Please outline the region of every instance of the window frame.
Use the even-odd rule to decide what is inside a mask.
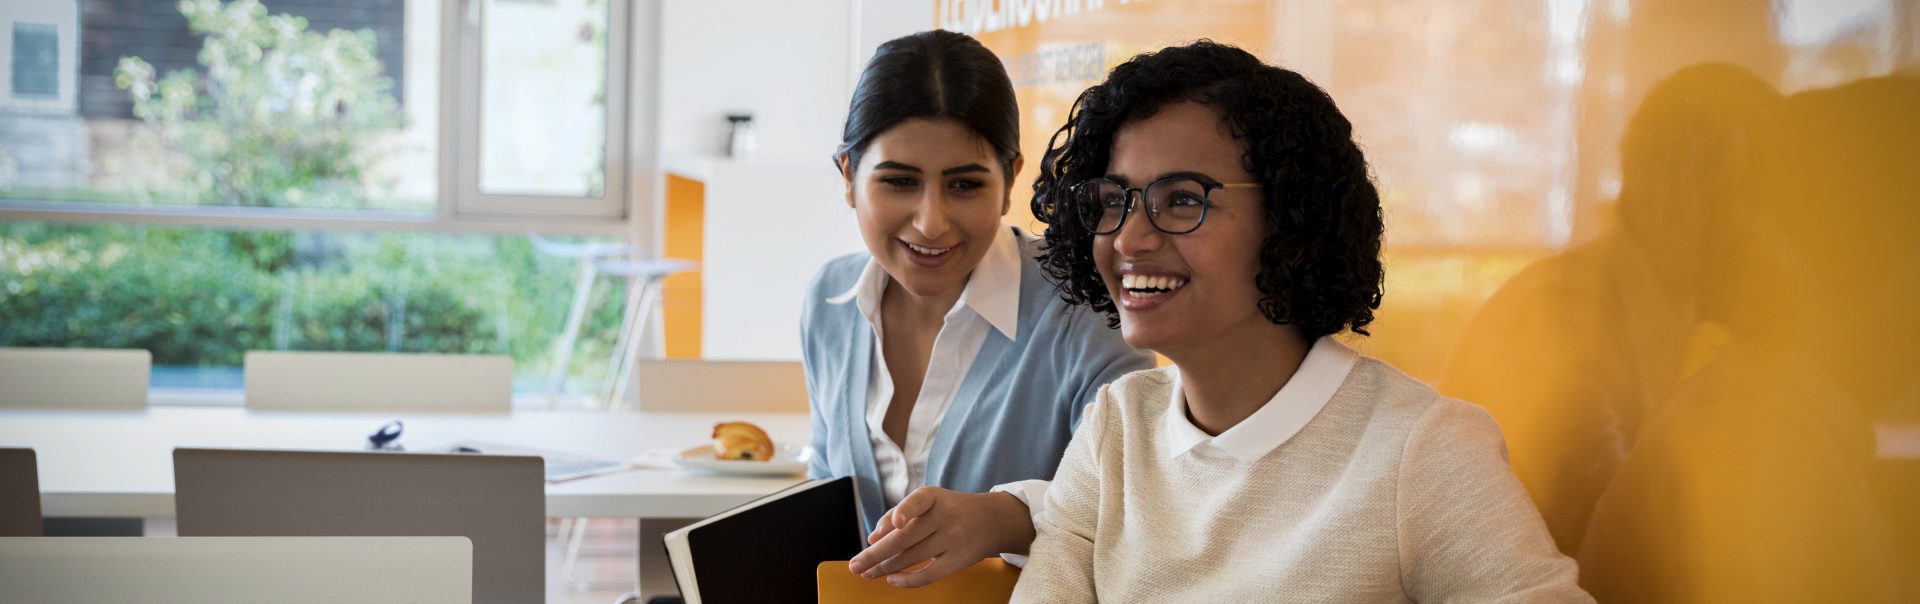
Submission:
[[[489,0],[454,0],[461,5],[457,18],[445,20],[456,22],[458,51],[454,53],[459,81],[442,89],[456,92],[442,95],[442,125],[444,133],[450,115],[458,122],[453,131],[471,135],[456,144],[452,163],[443,154],[440,167],[453,170],[456,190],[452,211],[458,217],[620,218],[625,216],[625,171],[618,168],[625,165],[626,84],[628,31],[616,24],[628,24],[628,2],[608,0],[607,65],[604,125],[603,186],[599,198],[585,197],[486,193],[480,190],[480,154],[486,134],[482,127],[484,66],[485,14]]]
[[[655,142],[644,118],[653,115],[654,82],[651,45],[633,43],[634,38],[649,39],[657,35],[657,8],[649,1],[636,8],[633,0],[608,0],[604,186],[600,198],[492,195],[480,194],[478,166],[481,13],[485,0],[438,0],[440,10],[437,193],[433,209],[426,212],[400,212],[182,205],[141,205],[24,199],[0,199],[0,221],[96,222],[263,229],[451,232],[456,233],[539,233],[561,235],[611,235],[624,237],[642,249],[651,249],[653,221],[649,220],[655,177],[651,168]]]

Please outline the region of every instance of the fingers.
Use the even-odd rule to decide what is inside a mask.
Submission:
[[[917,521],[932,512],[938,500],[951,492],[937,487],[922,487],[912,492],[892,509],[882,515],[868,539],[870,547],[849,561],[849,570],[870,579],[901,570],[910,564],[893,566],[884,572],[875,572],[875,565],[897,556],[926,539],[936,529],[934,521]],[[912,561],[916,563],[930,556],[929,554]]]
[[[897,527],[893,523],[893,515],[890,513],[885,513],[880,518],[877,523],[874,531],[869,535],[868,540],[869,545],[876,543],[889,534],[895,531]]]
[[[944,548],[931,540],[923,540],[913,544],[897,554],[881,560],[862,573],[863,578],[872,579],[908,570],[941,554]]]
[[[903,526],[910,520],[926,514],[932,511],[937,500],[943,495],[946,490],[936,487],[923,487],[912,492],[884,516],[892,517],[895,526]]]
[[[923,554],[904,564],[888,564],[886,563],[908,553],[913,548],[922,545],[935,530],[934,523],[926,519],[916,519],[899,528],[855,557],[850,563],[849,569],[870,579],[901,570],[910,565],[931,557],[931,553]]]
[[[893,574],[886,578],[892,586],[907,588],[916,588],[930,584],[978,562],[978,560],[959,555],[943,555],[935,558],[932,562],[920,570]]]

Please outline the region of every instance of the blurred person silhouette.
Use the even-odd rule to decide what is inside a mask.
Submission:
[[[1878,459],[1874,425],[1912,388],[1920,338],[1920,287],[1916,286],[1920,246],[1910,234],[1920,215],[1920,118],[1920,79],[1908,76],[1866,79],[1835,88],[1798,93],[1785,101],[1780,135],[1758,166],[1759,196],[1726,215],[1738,251],[1719,269],[1729,276],[1702,296],[1703,317],[1727,325],[1733,339],[1660,408],[1596,505],[1579,552],[1583,584],[1603,601],[1781,601],[1920,602],[1912,485],[1888,484],[1884,477],[1911,476],[1912,460]]]
[[[1526,267],[1501,287],[1478,311],[1457,342],[1438,386],[1449,395],[1478,402],[1493,414],[1507,436],[1512,465],[1543,514],[1559,548],[1570,555],[1579,550],[1589,512],[1638,437],[1640,429],[1683,376],[1704,290],[1713,289],[1734,249],[1723,215],[1753,197],[1751,145],[1773,121],[1781,100],[1775,89],[1747,70],[1722,62],[1685,67],[1653,86],[1631,119],[1620,144],[1622,180],[1615,221],[1589,242]]]

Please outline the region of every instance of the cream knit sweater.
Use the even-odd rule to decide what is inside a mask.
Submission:
[[[1493,419],[1480,408],[1446,397],[1378,360],[1362,357],[1332,398],[1304,429],[1261,459],[1250,463],[1189,453],[1174,458],[1164,454],[1163,415],[1168,412],[1174,380],[1171,367],[1132,373],[1101,390],[1070,444],[1049,492],[1029,561],[1013,596],[1015,602],[1392,602],[1592,601],[1577,585],[1576,563],[1558,552],[1540,516],[1506,462],[1503,440]]]

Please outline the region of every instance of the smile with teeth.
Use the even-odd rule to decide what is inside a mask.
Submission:
[[[910,243],[906,243],[907,247],[919,254],[930,256],[937,256],[942,255],[952,250],[952,247],[942,248],[936,248],[920,246]]]
[[[1132,296],[1142,298],[1148,298],[1176,290],[1186,285],[1186,279],[1178,277],[1125,274],[1121,276],[1122,287]]]

